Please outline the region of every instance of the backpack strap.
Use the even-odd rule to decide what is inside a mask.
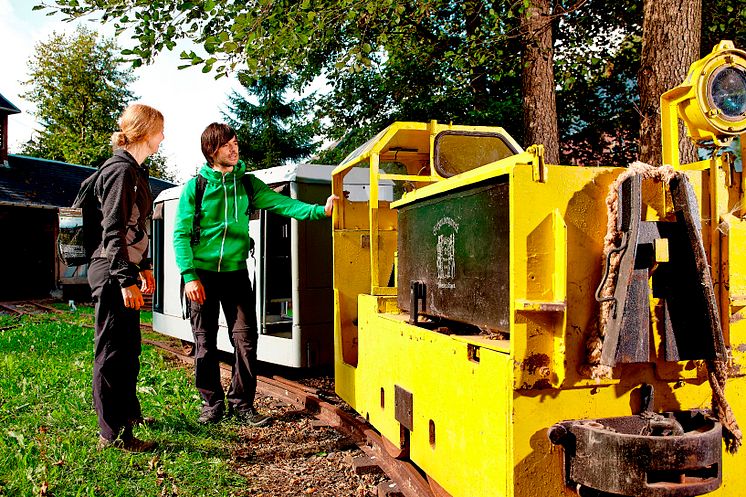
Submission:
[[[253,200],[254,193],[253,184],[252,185],[250,174],[246,173],[242,178],[242,182],[246,191],[248,199],[248,204],[246,212],[247,217],[250,221],[252,217],[256,211]],[[252,258],[254,257],[255,245],[253,238],[249,237],[249,253]]]
[[[201,230],[200,226],[200,222],[202,215],[202,202],[204,195],[207,179],[198,174],[196,177],[195,186],[195,201],[193,222],[190,240],[190,245],[194,247],[198,245],[200,241]]]
[[[207,180],[202,175],[197,175],[195,182],[195,198],[193,222],[190,240],[190,246],[198,246],[201,234],[200,221],[202,217],[202,203],[205,191]],[[255,212],[253,201],[254,189],[249,174],[245,174],[241,180],[248,198],[248,206],[245,214],[250,218]]]

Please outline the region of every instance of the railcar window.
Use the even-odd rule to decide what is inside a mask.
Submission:
[[[499,133],[478,133],[446,131],[437,135],[435,139],[435,150],[434,159],[436,171],[443,177],[450,177],[505,158],[518,153]]]
[[[284,217],[262,209],[261,213],[262,223],[262,249],[263,259],[261,292],[263,304],[261,333],[292,339],[293,309],[292,289],[293,283],[292,266],[291,262],[292,254],[291,223],[290,218]],[[274,191],[290,197],[289,183],[283,183],[279,185],[272,185]]]

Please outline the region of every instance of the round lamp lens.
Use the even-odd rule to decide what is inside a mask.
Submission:
[[[723,114],[727,118],[742,118],[746,113],[746,72],[743,68],[739,67],[728,66],[721,69],[712,80],[711,88],[712,102]]]

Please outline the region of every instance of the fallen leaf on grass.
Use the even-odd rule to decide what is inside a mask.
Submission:
[[[40,497],[45,497],[49,495],[48,490],[48,482],[44,481],[46,482],[43,482],[40,488],[40,494],[39,492]]]

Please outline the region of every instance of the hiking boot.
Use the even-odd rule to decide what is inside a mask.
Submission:
[[[216,424],[222,419],[224,414],[224,410],[220,409],[203,407],[202,410],[201,415],[198,417],[197,422],[204,425],[209,424]]]
[[[146,441],[133,437],[123,440],[121,439],[109,440],[100,435],[96,450],[100,451],[111,447],[120,449],[131,452],[152,452],[157,446],[157,442],[153,441]]]
[[[246,411],[236,411],[235,414],[236,420],[240,423],[253,427],[263,427],[268,425],[272,421],[271,417],[261,414],[255,410],[251,409]]]

